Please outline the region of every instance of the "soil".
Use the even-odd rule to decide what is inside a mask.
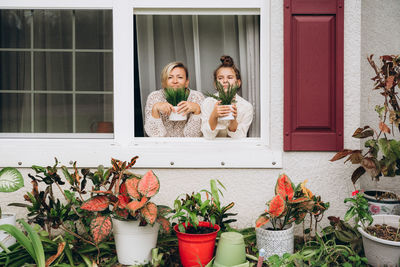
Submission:
[[[374,197],[378,200],[389,200],[387,199],[394,200],[400,200],[400,198],[397,194],[390,192],[372,191],[370,192],[375,192],[375,196],[374,194],[368,194],[369,196]]]
[[[197,227],[197,229],[192,226],[190,226],[186,228],[186,233],[191,234],[204,234],[211,233],[217,231],[213,228],[205,227]]]
[[[377,224],[372,226],[367,227],[366,232],[367,232],[373,236],[383,239],[391,241],[400,241],[400,228],[389,226],[385,224],[379,225],[381,224]]]

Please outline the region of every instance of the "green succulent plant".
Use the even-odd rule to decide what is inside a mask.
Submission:
[[[207,95],[205,96],[211,97],[217,100],[217,101],[221,101],[221,105],[230,105],[234,102],[234,98],[236,94],[239,89],[239,87],[237,84],[233,85],[229,85],[227,89],[225,90],[222,84],[217,81],[216,84],[216,89],[218,93],[218,95],[213,94],[208,92],[204,94]]]
[[[175,88],[177,89],[171,88],[165,88],[164,91],[164,95],[168,103],[169,103],[173,106],[177,106],[181,101],[187,101],[190,92],[188,89],[184,88]]]

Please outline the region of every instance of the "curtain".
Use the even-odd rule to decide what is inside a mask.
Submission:
[[[241,71],[242,77],[242,89],[239,93],[254,106],[255,116],[249,132],[250,137],[260,136],[259,89],[259,16],[217,15],[137,15],[137,32],[139,76],[134,79],[139,79],[141,94],[141,107],[143,111],[148,95],[153,91],[161,88],[160,75],[162,68],[171,61],[182,61],[188,68],[189,72],[190,88],[203,92],[214,92],[213,77],[213,72],[220,63],[220,56],[229,54]]]

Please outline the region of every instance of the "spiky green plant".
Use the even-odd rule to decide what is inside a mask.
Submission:
[[[213,94],[206,92],[208,93],[205,93],[206,96],[211,97],[217,100],[217,101],[221,101],[221,105],[231,105],[236,94],[239,89],[239,87],[237,84],[233,85],[229,85],[227,89],[225,90],[220,82],[217,81],[216,84],[216,89],[218,93],[218,95]]]
[[[189,90],[185,88],[176,88],[178,89],[170,88],[165,88],[164,91],[164,95],[168,103],[169,103],[173,106],[177,106],[181,101],[187,101],[187,100],[189,96]]]

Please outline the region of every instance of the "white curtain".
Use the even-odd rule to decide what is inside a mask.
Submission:
[[[148,94],[157,89],[161,89],[160,75],[162,68],[171,61],[182,61],[189,69],[190,88],[203,92],[214,92],[213,79],[213,72],[220,63],[220,56],[230,54],[241,71],[243,85],[240,94],[254,106],[255,116],[249,132],[250,137],[260,137],[259,90],[259,16],[225,15],[136,15],[139,70],[139,80],[140,84],[142,109],[143,111]]]

